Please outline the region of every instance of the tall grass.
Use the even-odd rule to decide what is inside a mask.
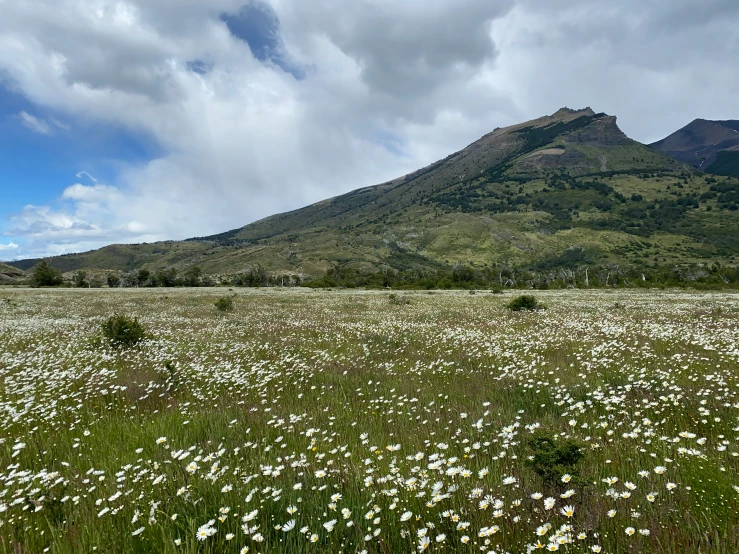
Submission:
[[[738,552],[739,460],[739,295],[570,291],[538,293],[549,309],[534,315],[509,313],[506,295],[448,293],[415,295],[400,311],[380,292],[240,291],[232,315],[225,319],[212,308],[218,292],[203,290],[9,291],[13,304],[0,310],[0,552],[173,552],[188,553],[247,552],[523,552],[541,547],[568,552]],[[573,481],[543,480],[528,461],[534,433],[585,447]],[[113,312],[135,315],[148,332],[138,349],[121,350],[93,341],[101,325]],[[566,505],[575,508],[571,518],[560,512]]]

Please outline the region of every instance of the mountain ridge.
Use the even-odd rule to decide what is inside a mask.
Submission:
[[[651,144],[649,146],[674,158],[710,173],[716,173],[714,165],[718,159],[721,152],[739,150],[739,120],[709,120],[698,118],[661,140]],[[734,175],[739,177],[739,172]]]
[[[64,271],[92,268],[115,271],[185,269],[197,265],[210,275],[234,275],[258,266],[268,271],[318,276],[335,267],[352,267],[361,271],[433,270],[457,264],[535,266],[546,260],[572,260],[570,251],[586,252],[590,263],[684,263],[735,262],[739,249],[735,207],[739,197],[739,179],[703,176],[692,166],[629,138],[618,127],[616,117],[587,108],[579,110],[563,108],[550,115],[491,131],[464,148],[418,170],[380,184],[362,188],[291,211],[270,216],[244,226],[213,235],[144,245],[111,245],[91,252],[50,258],[50,262]],[[38,260],[21,260],[10,264],[28,270]]]

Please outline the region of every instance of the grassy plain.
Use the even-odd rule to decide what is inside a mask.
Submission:
[[[565,291],[536,293],[549,309],[535,313],[512,313],[504,309],[512,294],[408,293],[409,304],[391,303],[385,292],[237,289],[232,313],[219,314],[213,304],[225,289],[3,290],[0,294],[0,552],[304,553],[525,552],[537,550],[571,552],[737,553],[739,544],[739,294],[661,291]],[[548,434],[557,444],[572,439],[583,445],[585,456],[568,479],[545,483],[527,464],[533,432]],[[138,349],[118,350],[99,344],[100,324],[113,312],[137,316],[150,335]]]

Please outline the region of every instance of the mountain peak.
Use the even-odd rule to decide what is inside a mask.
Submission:
[[[581,116],[594,116],[595,113],[589,106],[582,109],[573,109],[566,107],[561,108],[551,116],[556,118],[564,116],[576,115]]]
[[[720,152],[725,151],[733,151],[739,144],[739,121],[734,120],[720,121],[697,118],[682,128],[661,140],[650,145],[653,148],[681,161],[711,173],[711,166],[717,159]]]

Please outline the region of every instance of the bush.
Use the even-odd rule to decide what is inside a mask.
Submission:
[[[508,309],[512,311],[537,311],[546,309],[546,307],[542,304],[532,295],[520,295],[507,304]]]
[[[568,474],[576,480],[577,472],[577,466],[584,457],[583,448],[579,443],[571,439],[556,440],[552,437],[542,432],[538,432],[528,440],[528,446],[532,452],[525,464],[541,477],[545,483],[552,486],[559,487],[563,485],[562,476]]]
[[[216,308],[219,312],[230,312],[234,310],[234,305],[233,298],[228,296],[223,296],[218,299],[214,304]]]
[[[390,304],[397,305],[406,305],[410,304],[410,298],[402,295],[390,294],[389,299]]]
[[[102,326],[103,337],[113,346],[118,348],[134,346],[145,338],[145,331],[143,327],[139,322],[137,318],[130,318],[124,315],[117,314],[110,317]]]

